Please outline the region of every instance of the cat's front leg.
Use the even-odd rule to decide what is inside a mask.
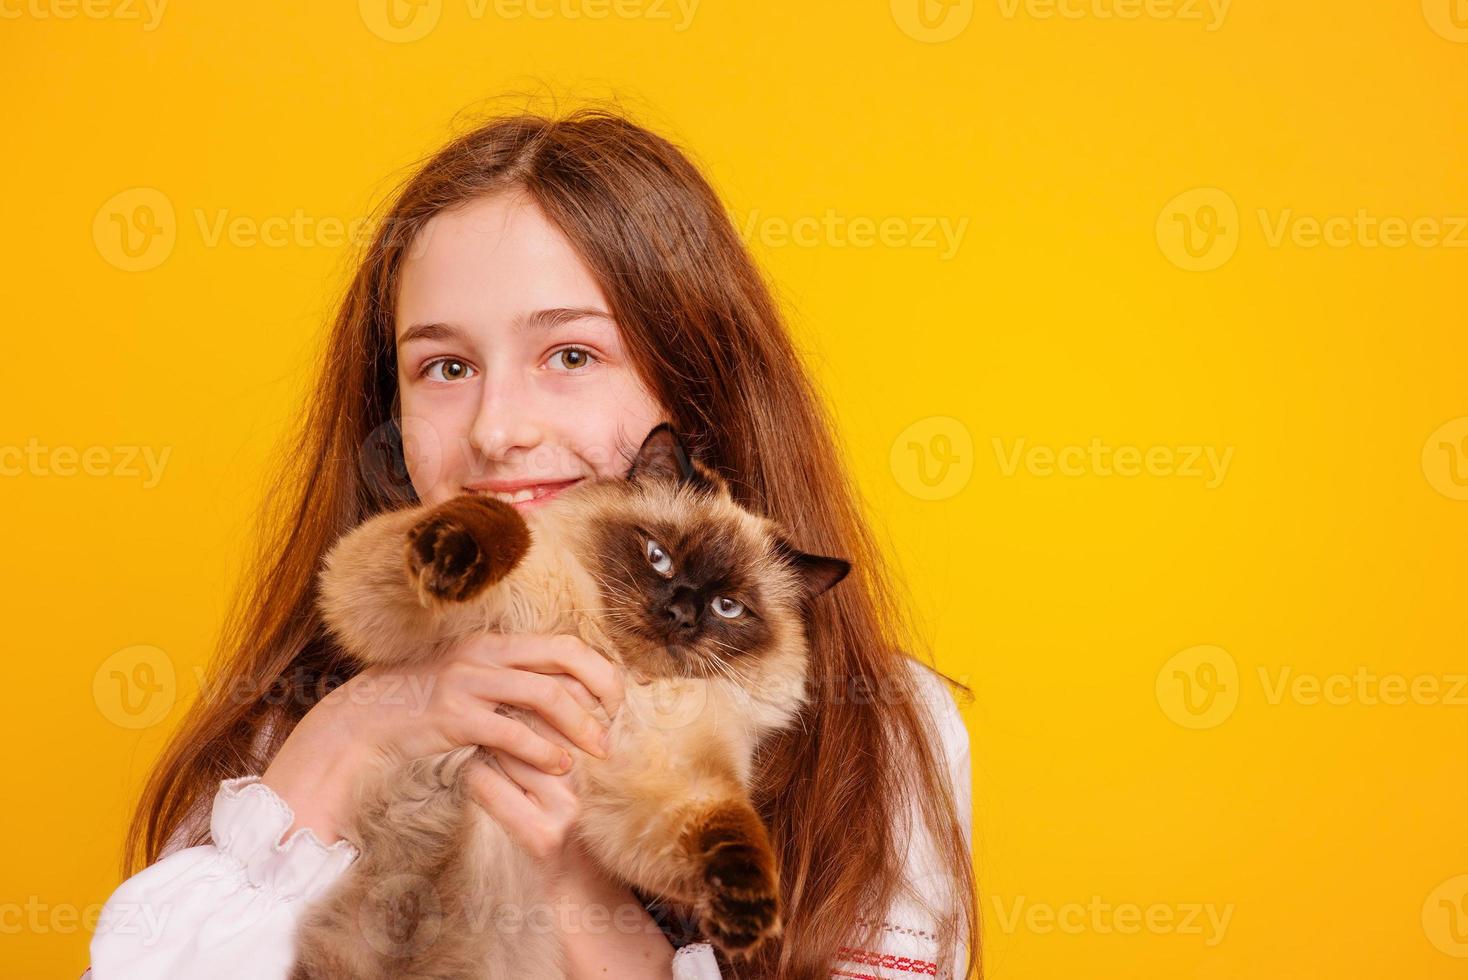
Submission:
[[[441,603],[465,603],[508,575],[530,549],[530,532],[522,516],[508,503],[489,497],[464,493],[430,509],[408,530],[406,551],[410,576],[416,587],[422,605],[429,608]]]
[[[697,904],[702,932],[730,958],[752,955],[765,940],[778,936],[782,928],[778,862],[766,828],[752,805],[741,799],[726,799],[699,808],[690,815],[679,840],[691,868],[693,884],[701,897]]]
[[[442,645],[471,630],[479,620],[470,602],[512,572],[529,548],[531,534],[522,517],[509,505],[491,498],[463,495],[432,507],[410,507],[373,516],[342,536],[328,553],[320,579],[319,602],[325,622],[347,651],[364,665],[401,665],[430,660],[442,651]]]
[[[731,778],[624,780],[628,785],[589,784],[578,831],[601,866],[643,892],[693,910],[702,933],[730,958],[752,955],[761,943],[781,932],[781,908],[777,857],[763,822]],[[666,793],[687,793],[690,783],[703,789],[678,802]]]

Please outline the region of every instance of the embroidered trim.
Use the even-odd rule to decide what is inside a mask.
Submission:
[[[838,954],[852,963],[902,971],[916,975],[937,976],[937,963],[904,956],[843,946],[838,949]]]
[[[936,942],[938,937],[934,934],[920,929],[901,926],[884,921],[879,924],[880,930],[918,937]],[[871,923],[872,920],[859,916],[855,919],[858,923],[865,924]]]

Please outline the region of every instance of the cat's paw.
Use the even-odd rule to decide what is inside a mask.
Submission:
[[[409,531],[406,550],[409,573],[423,598],[454,602],[468,601],[509,573],[529,549],[530,533],[522,517],[510,504],[490,497],[464,494],[434,507]]]
[[[707,890],[707,900],[701,923],[704,934],[729,957],[752,955],[765,940],[779,935],[781,928],[779,893],[774,857],[766,843],[729,838],[716,844],[705,854],[704,879]]]

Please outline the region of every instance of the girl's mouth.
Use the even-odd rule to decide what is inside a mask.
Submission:
[[[566,489],[580,482],[581,477],[570,480],[524,486],[511,491],[470,488],[472,492],[491,497],[510,504],[520,510],[528,509],[546,504]]]

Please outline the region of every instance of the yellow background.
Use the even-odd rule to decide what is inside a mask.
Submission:
[[[0,974],[74,977],[86,963],[85,919],[113,889],[123,822],[145,771],[194,690],[242,558],[264,466],[299,406],[315,350],[352,258],[335,234],[500,92],[545,86],[565,99],[614,94],[705,166],[777,286],[837,412],[853,466],[904,571],[941,666],[967,679],[987,973],[992,977],[1450,977],[1468,973],[1465,735],[1463,558],[1468,529],[1464,306],[1468,9],[1440,1],[1235,0],[1224,15],[1196,0],[957,3],[791,3],[701,0],[687,20],[671,0],[539,0],[537,5],[436,0],[394,29],[382,1],[168,4],[155,23],[141,3],[8,0],[0,4],[5,121],[0,447],[39,449],[0,480],[6,543]],[[1336,245],[1310,245],[1310,218],[1418,220],[1417,240],[1391,247],[1336,222]],[[1154,456],[1148,471],[1125,477],[1065,451],[1092,445]],[[1232,453],[1221,480],[1188,474],[1188,446]],[[1406,704],[1383,704],[1357,669],[1418,685]],[[138,256],[122,252],[118,221],[163,232]],[[169,452],[158,480],[117,447]],[[67,449],[92,453],[93,472],[66,476]],[[1203,915],[1184,928],[1190,906],[1230,917],[1220,936]],[[1311,704],[1310,677],[1346,702]],[[125,705],[114,673],[145,686]],[[1045,465],[1044,448],[1067,458],[1069,475]]]

